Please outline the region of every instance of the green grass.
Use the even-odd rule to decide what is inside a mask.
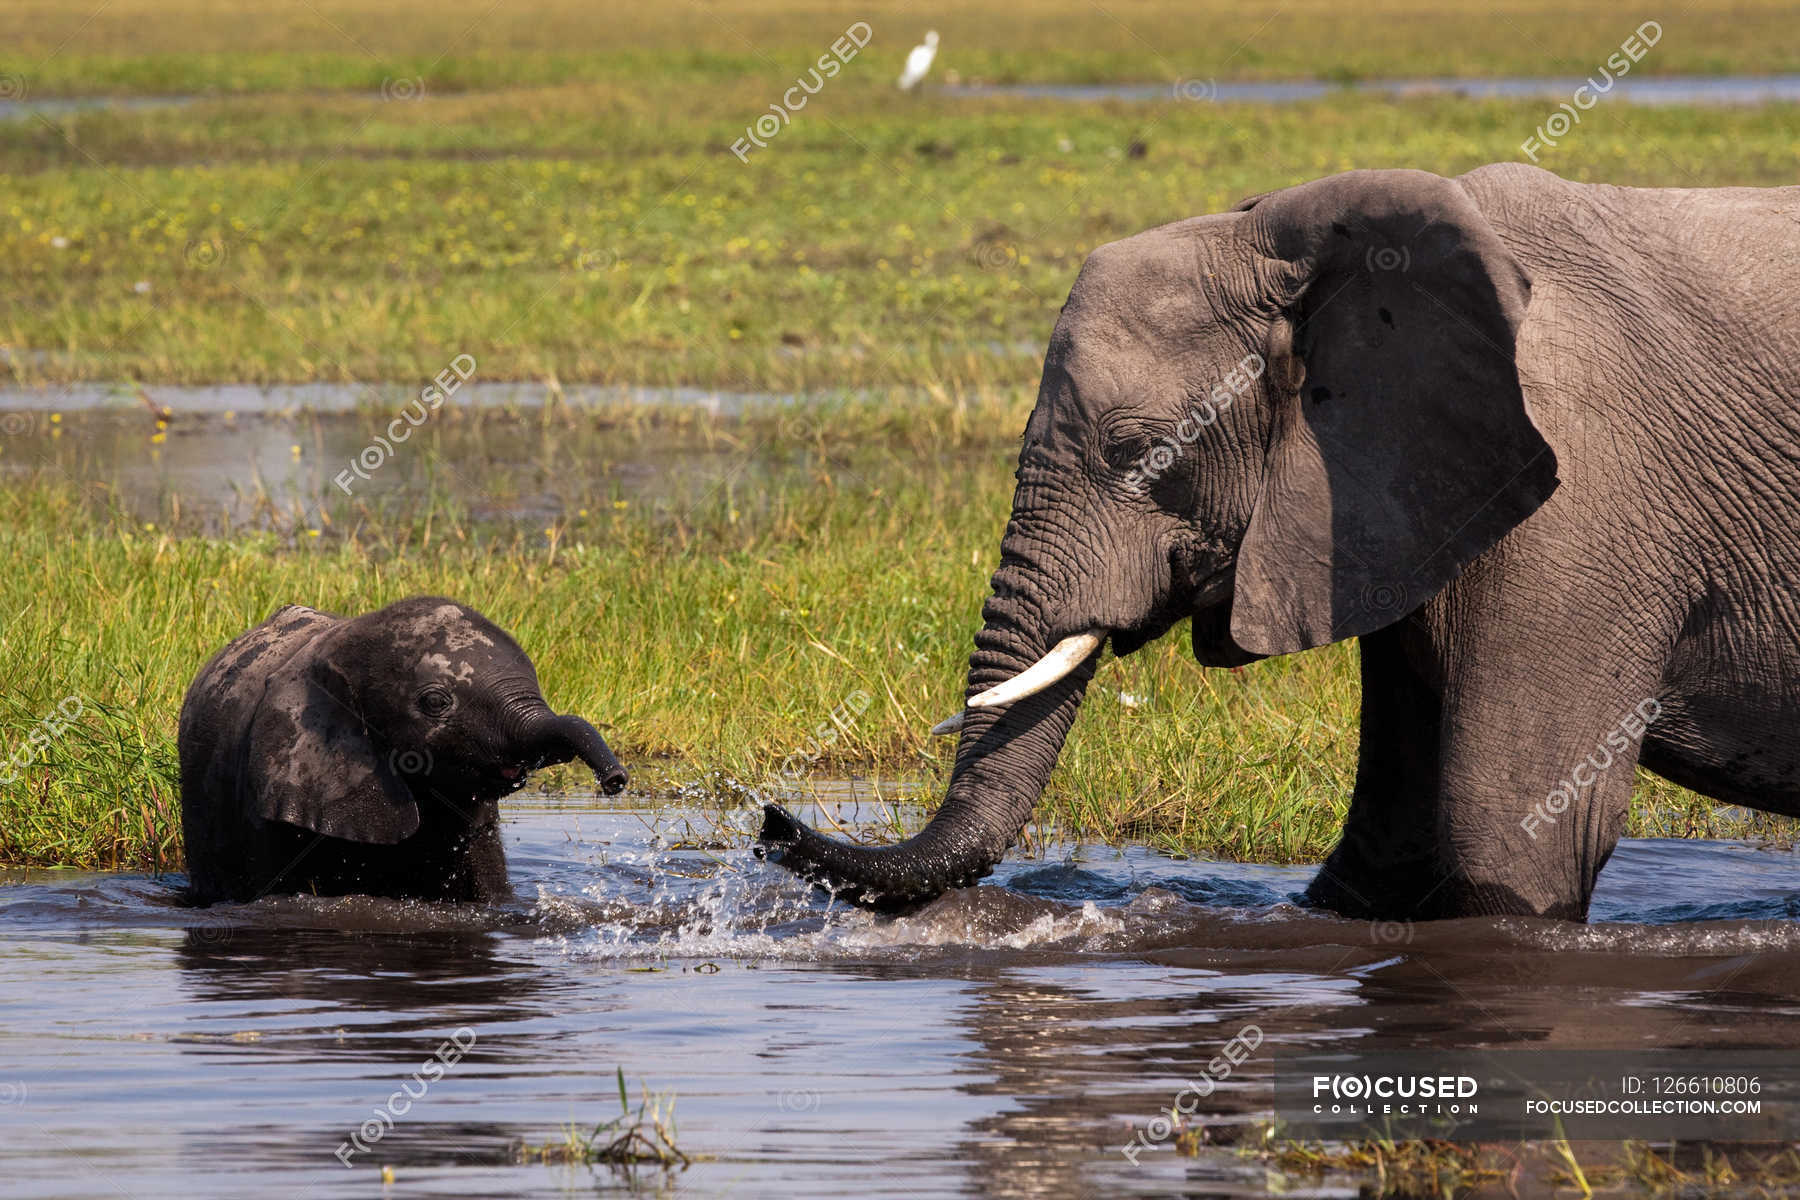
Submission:
[[[489,0],[282,0],[249,6],[218,0],[117,0],[97,7],[44,0],[7,0],[4,70],[35,94],[378,90],[386,81],[418,78],[432,91],[472,90],[609,78],[650,81],[676,74],[700,82],[747,75],[786,82],[856,21],[868,22],[870,72],[890,80],[929,24],[943,35],[937,71],[998,80],[1170,80],[1187,77],[1340,79],[1386,75],[1586,74],[1651,14],[1666,32],[1640,69],[1661,72],[1774,72],[1800,69],[1790,7],[1781,0],[1700,0],[1673,11],[1631,11],[1602,0],[1498,0],[1494,3],[1381,0],[1353,6],[1322,0],[1255,6],[1220,0],[1129,0],[1097,7],[1082,0],[1040,0],[1027,10],[986,0],[925,14],[903,0],[760,0],[699,7],[560,0],[498,5]]]
[[[745,165],[725,148],[768,100],[762,80],[698,94],[671,80],[651,90],[594,85],[423,102],[288,97],[168,111],[78,115],[53,132],[34,122],[0,123],[0,170],[11,174],[0,210],[0,378],[25,383],[127,378],[158,381],[400,380],[427,377],[460,352],[476,356],[482,378],[694,384],[776,390],[894,384],[953,388],[1031,384],[1040,349],[1082,258],[1096,245],[1163,222],[1225,207],[1244,195],[1357,166],[1415,166],[1450,174],[1509,157],[1550,108],[1545,103],[1349,98],[1289,107],[1072,105],[1012,100],[896,104],[882,81],[867,78],[828,92]],[[1792,109],[1622,109],[1601,110],[1543,161],[1570,176],[1623,183],[1766,184],[1791,182],[1800,166]]]
[[[914,398],[905,410],[886,399],[720,420],[689,414],[445,414],[444,443],[417,449],[466,461],[511,423],[528,422],[552,451],[526,471],[505,463],[465,484],[501,505],[554,477],[562,518],[529,528],[476,521],[450,490],[431,491],[406,501],[349,500],[322,516],[264,506],[253,528],[203,536],[207,515],[169,494],[158,512],[125,514],[108,488],[78,487],[48,471],[0,493],[0,555],[33,568],[0,576],[0,744],[12,751],[65,696],[79,697],[84,713],[0,793],[0,863],[173,868],[180,860],[173,741],[181,694],[210,653],[285,602],[359,613],[412,593],[436,592],[466,600],[514,632],[535,659],[550,701],[599,722],[642,786],[656,795],[721,776],[776,788],[775,769],[857,691],[872,702],[810,774],[823,779],[855,772],[924,783],[928,802],[945,776],[953,747],[925,730],[960,705],[964,670],[1010,497],[1010,470],[1025,394],[978,400]],[[1225,672],[1200,669],[1181,630],[1130,658],[1103,664],[1040,810],[1039,837],[1145,838],[1172,851],[1280,862],[1319,857],[1335,838],[1354,771],[1358,693],[1350,644]],[[567,465],[674,445],[709,459],[706,484],[675,500],[622,500],[604,470],[586,479]],[[1702,800],[1645,776],[1637,828],[1686,834],[1737,830]],[[566,768],[549,782],[580,783]]]

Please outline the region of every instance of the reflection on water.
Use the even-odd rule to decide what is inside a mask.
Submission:
[[[260,386],[243,384],[156,385],[152,392],[135,386],[124,388],[82,382],[62,387],[0,387],[0,427],[13,434],[44,426],[43,422],[14,415],[89,412],[144,412],[147,405],[185,416],[291,416],[301,413],[346,414],[360,412],[385,419],[419,399],[421,386],[313,383]],[[754,407],[797,403],[823,397],[682,387],[570,385],[555,392],[558,402],[580,409],[602,409],[615,406],[699,408],[717,415],[734,415]],[[553,395],[543,384],[472,380],[463,384],[453,393],[457,408],[542,408]]]
[[[1520,919],[1375,926],[1301,912],[1290,903],[1307,869],[1171,860],[1143,849],[1059,848],[1040,860],[1009,859],[992,881],[895,920],[833,907],[750,853],[742,825],[695,814],[635,811],[592,798],[509,801],[508,845],[521,901],[494,909],[288,897],[198,911],[178,905],[171,879],[25,874],[0,891],[0,1168],[9,1195],[230,1195],[251,1175],[270,1194],[371,1195],[380,1164],[392,1165],[406,1194],[567,1194],[617,1182],[606,1170],[514,1162],[513,1147],[616,1112],[616,1071],[676,1095],[683,1148],[713,1156],[665,1182],[700,1195],[1144,1195],[1262,1193],[1265,1179],[1231,1154],[1141,1153],[1135,1166],[1118,1152],[1235,1032],[1254,1022],[1268,1039],[1199,1114],[1213,1124],[1251,1121],[1268,1108],[1271,1055],[1285,1049],[1533,1045],[1790,1046],[1800,1034],[1800,884],[1793,853],[1724,842],[1625,842],[1605,871],[1589,927]],[[333,1153],[462,1026],[475,1043],[348,1172]]]
[[[1207,82],[1203,93],[1196,91],[1197,80],[1186,80],[1179,84],[975,84],[943,87],[944,93],[957,96],[1007,95],[1040,98],[1087,100],[1113,99],[1138,101],[1170,99],[1176,87],[1183,89],[1180,98],[1277,104],[1306,101],[1349,90],[1400,96],[1446,94],[1479,98],[1552,96],[1565,99],[1586,80],[1582,77],[1439,77],[1411,79],[1376,79],[1342,82],[1316,80]],[[1681,75],[1637,76],[1616,80],[1611,95],[1629,102],[1648,104],[1757,104],[1800,101],[1800,75]],[[202,97],[191,96],[0,99],[0,121],[67,116],[90,111],[144,110],[185,106],[202,99],[214,103],[257,103],[265,99],[255,93]],[[385,98],[374,93],[342,97],[348,102],[363,98],[372,108]]]
[[[251,389],[210,389],[206,408],[181,407],[192,399],[159,388],[152,399],[128,393],[82,409],[70,405],[7,409],[0,395],[0,481],[69,481],[115,500],[139,520],[216,534],[249,527],[289,532],[331,524],[349,527],[383,516],[405,523],[444,506],[475,526],[507,526],[536,533],[552,522],[610,515],[615,506],[646,505],[656,513],[689,514],[702,503],[746,510],[788,491],[816,488],[821,455],[805,436],[781,437],[779,421],[810,421],[795,407],[809,398],[680,391],[657,392],[646,416],[645,388],[545,403],[542,388],[527,392],[502,384],[484,396],[472,383],[438,411],[420,410],[417,395],[323,387],[298,407],[217,407],[270,394]],[[888,452],[851,446],[832,456],[849,481],[912,478],[935,471],[954,479],[968,468],[967,455],[946,450],[900,466]],[[742,431],[695,418],[708,413],[729,417],[757,407],[779,410],[763,427]],[[657,408],[668,409],[666,424],[655,425]]]
[[[1318,80],[1226,82],[1186,80],[1178,84],[988,84],[945,87],[946,93],[972,98],[990,95],[1077,101],[1134,101],[1200,100],[1221,102],[1280,104],[1313,100],[1348,91],[1400,97],[1446,95],[1478,99],[1537,98],[1567,100],[1588,81],[1585,77],[1514,77],[1472,78],[1442,77],[1331,82]],[[1753,105],[1800,102],[1800,74],[1761,76],[1636,76],[1613,80],[1608,88],[1590,87],[1600,98],[1647,105]],[[1596,85],[1607,84],[1606,76],[1596,76]]]
[[[40,118],[50,119],[93,111],[140,111],[183,106],[193,103],[196,98],[180,96],[154,97],[97,97],[0,98],[0,121],[21,121]]]

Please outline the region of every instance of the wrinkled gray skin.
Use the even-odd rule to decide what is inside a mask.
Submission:
[[[969,696],[1018,673],[1065,636],[1097,629],[1124,655],[1190,617],[1196,659],[1220,667],[1359,637],[1363,691],[1360,761],[1346,829],[1308,896],[1343,914],[1402,919],[1513,912],[1580,919],[1626,819],[1635,762],[1718,800],[1800,814],[1800,188],[1653,190],[1570,183],[1537,168],[1507,163],[1451,179],[1404,170],[1355,171],[1257,197],[1230,213],[1182,221],[1098,249],[1086,262],[1056,325],[1020,458],[1013,508],[969,671]],[[772,808],[763,830],[770,856],[873,904],[905,905],[981,878],[1018,835],[1050,773],[1099,655],[1057,685],[1006,709],[970,709],[944,806],[924,832],[896,848],[860,849],[829,841]],[[1255,389],[1184,445],[1178,423],[1248,353],[1269,362]],[[1147,490],[1129,487],[1129,473],[1166,437],[1183,451]],[[1647,698],[1662,707],[1641,743],[1620,725]],[[1546,800],[1573,777],[1584,784],[1560,814]]]
[[[510,895],[496,803],[539,766],[581,758],[610,795],[627,785],[626,773],[597,731],[580,717],[555,714],[542,697],[532,663],[510,636],[476,612],[445,598],[414,596],[352,620],[290,605],[227,645],[200,672],[184,699],[179,728],[183,821],[191,894],[196,901],[249,900],[268,893],[365,894],[449,901],[493,901]]]

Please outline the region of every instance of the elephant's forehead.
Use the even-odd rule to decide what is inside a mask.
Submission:
[[[476,672],[474,666],[466,660],[453,660],[448,654],[432,653],[422,657],[420,664],[422,673],[429,677],[436,677],[456,682],[468,682]]]
[[[464,609],[454,604],[445,604],[415,616],[407,632],[411,638],[434,646],[449,654],[455,654],[477,645],[493,648],[496,643]]]
[[[1052,405],[1058,417],[1093,416],[1113,403],[1142,391],[1156,373],[1163,356],[1149,352],[1134,331],[1118,321],[1074,321],[1048,357],[1047,387],[1042,399]]]

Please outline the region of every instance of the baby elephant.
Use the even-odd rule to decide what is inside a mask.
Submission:
[[[273,892],[356,893],[446,901],[489,901],[509,896],[497,799],[521,787],[532,769],[578,758],[592,768],[604,793],[623,790],[629,777],[597,730],[579,717],[554,713],[542,697],[532,662],[509,635],[473,610],[441,597],[413,597],[351,620],[292,605],[228,644],[203,668],[186,695],[178,725],[183,822],[192,897],[203,904],[224,898],[243,901]]]

